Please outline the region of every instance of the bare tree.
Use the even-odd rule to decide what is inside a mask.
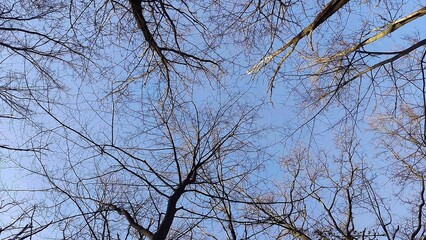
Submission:
[[[11,133],[2,132],[0,150],[7,152],[8,161],[37,185],[21,189],[6,188],[2,193],[23,192],[33,195],[32,201],[9,200],[12,207],[21,208],[3,232],[21,239],[41,230],[56,239],[394,239],[420,239],[424,234],[424,166],[426,133],[425,35],[414,25],[425,18],[426,10],[423,2],[399,0],[364,1],[276,1],[148,1],[134,0],[19,1],[7,0],[0,3],[0,119]],[[269,96],[273,104],[263,101]],[[1,208],[8,213],[15,210]]]
[[[225,209],[218,207],[229,202],[244,202],[244,196],[238,194],[242,184],[248,184],[250,174],[257,171],[262,164],[262,149],[249,141],[255,137],[259,137],[260,131],[254,121],[258,111],[258,106],[250,107],[239,104],[240,96],[234,96],[224,102],[207,103],[201,105],[191,101],[180,103],[165,111],[163,103],[152,103],[135,112],[134,119],[130,122],[128,117],[105,123],[125,131],[114,132],[114,141],[112,141],[112,129],[94,128],[63,120],[54,112],[40,105],[57,123],[50,147],[57,143],[56,160],[62,163],[56,166],[42,154],[38,155],[39,167],[27,170],[46,179],[60,199],[52,210],[55,217],[54,222],[61,225],[65,236],[76,238],[103,238],[182,239],[202,238],[207,235],[213,236],[220,233],[213,230],[209,224],[219,224],[223,220],[216,211],[223,211],[228,219],[231,226],[223,231],[231,231],[235,235],[230,205],[225,205]],[[118,108],[113,114],[120,115],[125,111]],[[146,116],[145,120],[139,116]]]
[[[335,153],[328,153],[323,150],[314,153],[313,148],[300,147],[296,149],[282,160],[283,172],[288,173],[268,196],[250,206],[250,216],[254,216],[265,228],[269,238],[280,239],[395,239],[400,236],[399,226],[393,221],[390,203],[381,198],[380,183],[376,181],[374,177],[375,171],[367,164],[359,149],[359,141],[353,136],[341,139],[336,142],[339,151]]]

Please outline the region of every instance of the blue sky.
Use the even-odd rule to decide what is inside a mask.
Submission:
[[[348,91],[348,98],[342,97],[342,104],[334,102],[315,118],[310,118],[321,108],[300,104],[312,82],[309,78],[293,74],[304,60],[299,56],[309,57],[309,41],[301,41],[294,55],[285,62],[281,70],[272,93],[268,90],[269,69],[255,76],[247,75],[247,71],[268,49],[271,39],[267,36],[261,36],[254,41],[252,48],[234,43],[230,43],[218,49],[217,53],[225,57],[236,56],[234,61],[239,64],[224,63],[225,69],[219,83],[200,74],[191,74],[183,67],[176,70],[196,78],[193,83],[181,85],[178,81],[175,86],[181,90],[180,100],[191,99],[197,107],[203,110],[208,106],[214,109],[233,96],[242,94],[236,103],[253,107],[263,102],[255,124],[268,128],[260,137],[254,138],[255,144],[263,149],[269,161],[257,175],[274,180],[264,186],[273,186],[275,191],[288,179],[290,170],[283,164],[285,156],[292,153],[293,148],[309,147],[310,159],[304,159],[312,168],[316,159],[323,158],[327,152],[330,171],[338,171],[332,163],[340,154],[335,144],[336,139],[342,138],[341,130],[355,123],[349,120],[346,125],[337,123],[348,113],[344,107],[354,107],[350,94],[359,92],[372,98],[369,104],[365,103],[356,117],[355,134],[360,141],[360,155],[373,170],[370,175],[376,175],[380,193],[392,195],[395,185],[384,175],[391,163],[384,160],[383,149],[376,147],[379,135],[369,130],[369,122],[375,121],[375,114],[394,102],[383,102],[371,93],[369,77],[364,77]],[[115,42],[108,42],[99,52],[105,59],[93,57],[96,65],[88,64],[90,74],[84,75],[82,65],[75,69],[53,64],[54,74],[64,85],[64,90],[48,92],[61,104],[42,104],[52,111],[59,120],[91,138],[98,144],[108,144],[112,141],[121,146],[149,148],[158,143],[157,135],[145,135],[158,133],[149,128],[155,125],[156,119],[151,115],[153,106],[161,106],[156,100],[165,84],[155,77],[145,78],[144,74],[149,68],[145,62],[137,63],[144,50],[139,49],[136,36],[131,43],[122,37]],[[116,167],[116,163],[100,154],[98,150],[80,138],[77,133],[64,128],[54,119],[48,116],[35,104],[30,104],[40,115],[34,115],[35,122],[41,122],[43,127],[30,130],[30,124],[21,122],[11,124],[8,120],[2,120],[2,133],[5,139],[26,146],[35,143],[47,143],[54,149],[52,153],[40,154],[38,159],[25,153],[19,154],[19,162],[30,169],[38,164],[39,158],[49,168],[62,174],[58,179],[69,177],[74,181],[77,175],[87,176]],[[349,10],[342,13],[342,18],[333,18],[337,23],[323,25],[313,33],[313,40],[323,53],[339,44],[336,39],[326,34],[322,35],[321,31],[334,31],[342,19],[348,35],[364,28],[356,22],[361,18],[377,17],[363,15],[365,7],[378,12],[384,10],[373,3],[360,2],[351,5],[351,18],[345,17]],[[420,18],[392,34],[366,47],[367,50],[386,51],[406,48],[411,40],[406,35],[424,39],[426,19]],[[3,167],[1,171],[2,182],[9,188],[39,189],[47,181],[32,175],[22,174],[21,170]],[[2,66],[27,74],[28,80],[37,84],[39,79],[35,69],[19,58],[12,57],[2,62]],[[420,4],[411,3],[396,11],[396,16],[418,8]],[[406,101],[417,101],[418,90],[407,88]],[[274,39],[273,48],[279,48],[293,33],[288,33],[280,39]],[[399,201],[389,203],[402,216],[406,207]],[[385,77],[376,85],[385,91],[392,83]],[[74,175],[67,167],[79,161],[85,162],[78,166],[79,174]],[[283,26],[281,34],[287,30],[297,31],[301,27]],[[73,207],[62,207],[65,214],[74,211]],[[311,208],[313,215],[321,213],[318,206]],[[364,225],[367,219],[360,213],[360,226]],[[136,152],[149,159],[149,154],[141,150]],[[368,64],[379,61],[382,57],[369,59]],[[28,141],[38,130],[43,133]],[[119,20],[113,16],[111,21],[116,24]],[[302,25],[310,20],[302,17]],[[136,50],[130,53],[124,46]],[[2,155],[7,156],[9,152],[2,150]],[[313,69],[304,69],[301,73],[306,73]],[[235,35],[224,40],[235,40]],[[45,196],[34,194],[42,200]],[[128,37],[138,33],[126,33]],[[309,66],[307,61],[300,66]],[[127,88],[120,88],[128,83]],[[111,114],[113,108],[116,114]],[[127,181],[125,176],[122,181]]]

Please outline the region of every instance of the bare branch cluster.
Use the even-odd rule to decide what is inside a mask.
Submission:
[[[426,13],[425,4],[420,1],[392,0],[363,1],[334,0],[324,1],[278,0],[253,1],[121,0],[23,1],[5,0],[0,3],[0,211],[0,239],[7,239],[212,239],[423,239],[426,234],[425,194],[426,118],[426,37],[421,29]]]

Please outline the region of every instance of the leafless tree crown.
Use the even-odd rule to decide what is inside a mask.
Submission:
[[[425,194],[426,156],[426,36],[424,31],[426,7],[423,1],[391,0],[330,0],[326,1],[276,0],[254,1],[85,0],[32,0],[28,1],[2,0],[0,8],[0,239],[324,239],[423,239],[426,234]]]

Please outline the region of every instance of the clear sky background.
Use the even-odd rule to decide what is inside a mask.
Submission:
[[[264,150],[268,160],[263,169],[255,176],[272,179],[275,184],[265,185],[277,189],[288,180],[289,173],[283,160],[296,148],[307,148],[310,159],[306,160],[307,164],[315,164],[315,159],[329,155],[330,171],[339,171],[330,163],[341,154],[335,146],[336,139],[342,139],[341,129],[355,122],[348,121],[346,125],[339,122],[347,113],[345,106],[353,106],[353,102],[333,103],[312,120],[312,116],[321,108],[314,108],[310,105],[301,105],[304,81],[312,81],[291,74],[299,63],[298,54],[302,55],[310,43],[304,40],[300,43],[294,56],[284,64],[272,92],[268,88],[268,75],[271,71],[267,70],[255,76],[247,74],[248,69],[263,56],[258,53],[265,53],[270,43],[268,36],[256,39],[255,48],[234,44],[225,44],[216,51],[225,58],[235,55],[234,65],[224,62],[225,71],[219,82],[200,79],[201,84],[191,84],[183,91],[182,98],[192,99],[197,108],[203,109],[210,107],[214,109],[231,97],[242,94],[236,103],[254,106],[263,103],[260,108],[256,124],[267,129],[258,139],[254,138],[255,144]],[[117,146],[138,146],[148,149],[154,141],[155,136],[138,135],[138,131],[148,131],[152,116],[149,113],[158,86],[163,87],[162,83],[158,84],[155,79],[131,78],[143,74],[146,69],[142,67],[129,74],[130,68],[142,53],[138,50],[126,56],[127,50],[120,47],[127,41],[124,39],[120,42],[106,46],[101,52],[107,59],[95,59],[98,68],[89,69],[92,73],[82,78],[77,71],[71,70],[66,67],[53,65],[55,76],[64,83],[65,90],[49,92],[60,104],[42,104],[51,110],[60,121],[89,136],[97,143],[106,144],[113,140]],[[47,144],[55,150],[37,155],[38,159],[26,152],[14,153],[15,162],[8,160],[9,151],[1,150],[2,161],[0,170],[1,188],[19,190],[13,197],[28,199],[28,204],[33,206],[33,202],[45,201],[45,192],[19,191],[49,189],[46,179],[14,167],[19,163],[30,170],[34,167],[40,170],[39,159],[43,162],[47,168],[65,175],[58,176],[58,181],[66,179],[70,171],[67,164],[80,161],[84,163],[77,167],[81,175],[90,176],[95,171],[103,171],[115,164],[84,143],[76,133],[62,128],[60,123],[42,112],[35,104],[30,104],[39,114],[34,115],[34,121],[42,123],[41,127],[32,128],[31,123],[1,119],[1,139],[20,146],[29,146],[34,143]],[[360,107],[356,119],[356,127],[354,133],[359,141],[357,162],[362,155],[366,165],[371,169],[371,177],[376,177],[377,191],[390,198],[386,200],[396,215],[408,215],[410,209],[399,199],[389,197],[396,191],[395,184],[386,174],[392,162],[387,161],[382,148],[377,147],[379,135],[371,131],[369,123],[374,122],[378,113],[385,107],[374,95],[369,87],[368,78],[363,78],[359,91],[371,97],[371,101]],[[408,36],[422,39],[426,38],[426,20],[423,16],[401,29],[365,48],[371,51],[393,51],[405,48],[411,40]],[[359,23],[360,18],[371,17],[363,15],[367,4],[359,0],[359,10],[354,3],[349,19],[338,15],[330,21],[342,21],[348,35],[362,28]],[[3,68],[12,68],[19,72],[26,73],[29,81],[36,83],[39,77],[33,67],[18,57],[11,57],[1,63]],[[336,24],[326,24],[314,32],[312,39],[325,53],[327,43],[331,46],[338,43],[320,31],[331,31]],[[420,3],[410,0],[400,11],[402,15],[419,8]],[[361,211],[358,216],[360,227],[368,227],[369,214]],[[279,48],[292,33],[282,39],[275,38],[272,47]],[[63,214],[73,212],[76,208],[70,204],[60,207]],[[43,239],[54,233],[56,229],[52,228],[36,238]],[[393,86],[385,79],[379,84],[382,89]],[[129,83],[128,88],[110,95],[124,83]],[[319,207],[312,203],[312,216],[320,213]],[[369,64],[380,61],[381,57],[368,59]],[[300,25],[305,27],[310,19],[304,19]],[[407,196],[417,191],[406,188]],[[144,151],[140,151],[141,156],[150,157]],[[111,124],[113,117],[116,124],[113,129]],[[413,95],[412,101],[417,101],[417,95]],[[58,200],[64,197],[53,194]],[[135,115],[146,110],[147,114]],[[242,37],[236,33],[232,38]],[[110,114],[114,107],[116,115]],[[52,207],[51,212],[60,211]],[[294,15],[301,9],[294,9]],[[43,134],[34,136],[38,131]],[[377,2],[378,6],[385,4]],[[407,90],[407,97],[411,93]]]

